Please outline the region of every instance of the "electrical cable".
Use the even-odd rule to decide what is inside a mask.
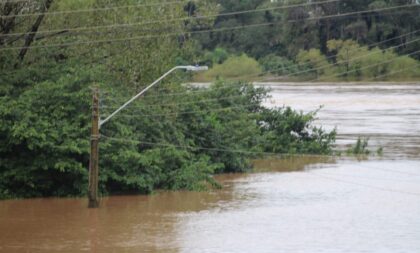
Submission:
[[[307,172],[307,175],[309,175],[322,178],[327,180],[339,182],[349,184],[355,185],[376,190],[389,192],[402,194],[409,195],[419,196],[420,198],[420,193],[418,193],[403,191],[391,189],[369,185],[359,183],[345,180],[323,175],[318,174],[320,173],[314,173],[309,171],[305,171]]]
[[[395,61],[402,57],[419,53],[420,51],[420,50],[407,54],[405,54],[398,57],[394,59],[376,64],[372,64],[364,67],[357,70],[358,71],[381,65],[387,63]],[[200,111],[192,111],[190,112],[182,112],[166,114],[155,114],[157,115],[151,114],[142,114],[138,116],[147,117],[156,116],[175,115],[185,114],[196,113]],[[245,105],[243,106],[235,106],[218,109],[212,110],[205,110],[208,112],[212,111],[216,111],[232,109],[243,107],[248,107],[253,105]],[[348,71],[344,72],[338,73],[334,75],[332,76],[343,75],[351,72],[353,71]],[[131,115],[127,115],[125,116],[129,116]]]
[[[43,15],[47,16],[52,15],[59,15],[76,13],[97,12],[105,11],[122,9],[135,8],[151,7],[156,6],[172,5],[179,4],[183,4],[188,3],[185,1],[171,1],[167,2],[153,3],[145,4],[125,5],[121,6],[103,7],[98,8],[82,9],[77,10],[57,11],[53,11],[42,13],[32,13],[20,14],[4,15],[0,16],[0,18],[6,18],[27,17],[38,16]]]
[[[391,169],[381,168],[369,166],[363,165],[364,166],[356,164],[354,165],[362,168],[367,168],[371,169],[384,171],[389,172],[400,174],[402,174],[412,176],[420,176],[420,174],[408,172],[400,171]]]
[[[137,144],[143,144],[147,145],[164,147],[175,148],[188,149],[203,150],[220,152],[241,153],[246,154],[263,155],[274,156],[291,157],[289,156],[298,157],[306,157],[304,156],[311,157],[331,158],[335,158],[338,156],[330,155],[308,154],[281,153],[255,151],[231,149],[217,148],[212,148],[195,146],[181,145],[177,145],[165,143],[159,143],[143,141],[139,141],[130,139],[109,137],[103,134],[100,136],[106,139],[117,142],[121,142]]]
[[[416,54],[420,52],[420,50],[418,50],[411,53],[400,55],[397,57],[391,60],[386,61],[376,64],[372,64],[365,66],[361,68],[356,69],[343,72],[331,75],[325,76],[321,76],[304,82],[314,82],[319,81],[324,79],[334,77],[338,77],[349,73],[353,73],[362,70],[377,66],[395,61],[400,58],[404,56],[410,56]],[[265,78],[261,80],[268,80],[271,78]]]
[[[267,26],[276,24],[279,22],[269,22],[265,23],[255,24],[220,28],[203,30],[198,31],[194,31],[179,33],[179,32],[163,34],[128,37],[126,38],[111,39],[89,40],[72,42],[53,44],[42,45],[22,47],[10,47],[0,48],[0,51],[13,50],[20,50],[23,48],[41,48],[60,47],[64,47],[76,45],[87,44],[94,43],[92,44],[111,42],[124,42],[134,40],[155,38],[169,36],[177,36],[183,34],[197,34],[211,32],[217,32],[229,30],[236,30],[240,29]],[[364,13],[377,12],[403,8],[413,7],[413,5],[400,5],[402,6],[397,6],[385,8],[354,12],[342,13],[344,14],[331,15],[295,20],[288,20],[287,22],[291,23],[296,22],[300,22],[314,20],[320,20],[328,18],[339,17],[345,17],[362,14]]]
[[[300,154],[280,153],[267,152],[251,151],[231,149],[217,148],[210,148],[193,146],[183,145],[176,145],[164,143],[159,143],[142,141],[138,141],[130,139],[118,138],[110,137],[103,135],[100,136],[104,138],[111,141],[118,142],[148,145],[167,148],[174,148],[198,150],[213,151],[220,152],[239,153],[253,155],[264,155],[280,157],[313,157],[332,158],[336,158],[336,156],[326,155]],[[409,195],[420,196],[420,193],[418,193],[403,191],[368,185],[350,181],[339,179],[333,177],[322,175],[317,174],[310,171],[305,171],[306,174],[309,175],[322,178],[328,180],[350,184],[373,189],[383,191],[389,192]]]
[[[64,28],[52,30],[43,30],[32,33],[40,34],[51,33],[55,33],[63,31],[69,32],[91,30],[101,29],[108,28],[116,28],[145,25],[159,23],[172,23],[176,21],[180,21],[193,20],[198,19],[198,20],[223,16],[223,17],[227,16],[231,16],[252,13],[265,11],[279,9],[279,8],[284,9],[302,6],[317,4],[322,4],[320,3],[306,3],[308,4],[292,5],[279,7],[275,7],[260,9],[256,9],[240,11],[221,13],[203,16],[177,18],[169,19],[162,19],[143,22],[133,23],[118,24],[95,26],[82,27],[70,28]],[[1,36],[20,36],[24,35],[31,34],[31,32],[27,33],[10,33]],[[339,0],[331,0],[325,2],[333,2]]]
[[[355,57],[348,60],[344,60],[335,62],[331,64],[326,64],[316,68],[313,68],[305,70],[294,72],[282,77],[288,77],[295,76],[298,74],[306,73],[311,72],[315,70],[320,70],[330,68],[333,66],[337,66],[343,63],[348,63],[373,55],[381,53],[384,53],[381,51],[374,51],[376,52],[372,52]],[[420,41],[420,38],[418,38],[407,42],[406,42],[384,49],[387,50],[394,49],[405,46],[412,43]],[[280,69],[276,69],[268,71],[259,73],[258,75],[262,75],[275,72],[275,71],[282,70]],[[335,57],[335,55],[333,55],[323,58],[323,59],[327,60]],[[294,67],[298,67],[300,65],[295,63]],[[250,76],[252,75],[244,76],[246,77],[252,77],[257,75]],[[270,78],[262,79],[265,80],[271,80],[271,76]],[[242,75],[241,77],[238,77],[235,79],[244,78]],[[321,62],[322,62],[322,60],[314,63],[315,64]],[[308,65],[309,63],[305,64],[303,65]],[[354,51],[356,50],[358,49],[354,49]],[[312,81],[311,79],[309,82]]]

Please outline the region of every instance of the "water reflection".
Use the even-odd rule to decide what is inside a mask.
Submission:
[[[312,166],[316,166],[320,164],[331,163],[335,163],[338,157],[322,156],[312,156],[293,156],[280,159],[275,157],[271,158],[265,159],[254,160],[253,164],[255,172],[259,173],[264,172],[282,172],[303,171],[308,165]]]

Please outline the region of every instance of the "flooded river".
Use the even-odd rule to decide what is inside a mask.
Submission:
[[[316,122],[329,129],[338,128],[338,147],[343,149],[360,136],[369,137],[372,150],[382,146],[385,155],[362,160],[343,158],[313,157],[298,157],[281,160],[269,160],[255,161],[256,172],[248,174],[220,175],[216,178],[225,186],[222,190],[211,192],[166,192],[148,196],[115,196],[102,199],[100,209],[86,209],[87,199],[41,199],[0,201],[0,252],[183,252],[188,253],[253,252],[300,252],[304,253],[323,252],[420,252],[420,85],[388,85],[382,84],[365,86],[357,85],[287,85],[271,84],[273,96],[266,106],[290,105],[304,111],[311,111],[323,105]]]

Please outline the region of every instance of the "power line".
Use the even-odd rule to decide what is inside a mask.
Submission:
[[[202,103],[213,102],[228,101],[232,101],[237,98],[246,98],[246,94],[241,94],[243,95],[238,95],[222,97],[206,99],[201,99],[193,101],[177,103],[172,103],[164,104],[160,103],[150,104],[146,104],[142,106],[130,106],[130,108],[144,109],[149,108],[169,106],[167,107],[173,107],[181,105],[197,104]],[[367,80],[373,80],[405,71],[408,70],[404,68],[399,70],[388,72],[390,73],[382,74],[382,75],[370,78]],[[166,96],[159,95],[155,96],[147,96],[150,97],[160,97],[158,98],[167,97],[171,97],[175,95],[184,95],[195,91],[191,91],[189,92],[178,93],[172,94],[165,94]],[[101,108],[106,109],[115,109],[120,107],[118,106],[101,106]],[[195,92],[206,92],[210,94],[211,90],[199,90]],[[408,69],[413,69],[418,67],[420,64],[418,64]],[[231,87],[229,87],[224,86],[220,88],[227,89]],[[263,99],[269,99],[267,98],[269,97],[265,98]],[[120,102],[122,101],[117,101]]]
[[[359,179],[369,180],[382,181],[388,181],[394,182],[407,183],[418,184],[418,182],[411,181],[407,180],[403,180],[399,179],[398,180],[394,178],[382,178],[374,177],[360,176],[351,174],[343,173],[338,173],[334,172],[336,173],[329,174],[333,176],[347,177]]]
[[[240,95],[242,96],[234,96],[211,99],[189,102],[181,103],[163,104],[145,105],[145,107],[140,107],[143,108],[148,108],[156,106],[170,106],[190,104],[195,104],[200,102],[215,101],[219,101],[225,99],[232,99],[236,97],[244,97],[244,95]],[[150,97],[157,97],[161,98],[166,97],[170,97],[180,95],[184,95],[190,93],[209,93],[212,91],[206,90],[197,90],[195,91],[188,91],[184,92],[167,94],[163,95],[147,96]],[[394,71],[374,77],[373,77],[368,80],[373,80],[398,73],[399,73],[408,69],[399,69],[401,70]],[[375,64],[367,66],[364,68],[369,68],[375,66],[383,64],[384,63],[377,63],[379,64]],[[349,72],[345,71],[347,72],[343,72],[336,74],[338,75],[342,75]],[[223,86],[225,87],[220,87],[220,89],[227,89],[231,87],[229,87]],[[193,112],[187,112],[190,113],[195,113],[200,111],[195,111]],[[416,68],[419,64],[417,65],[412,67],[412,68]],[[399,58],[407,55],[403,55],[398,57]],[[172,113],[169,115],[173,115],[177,113]],[[397,59],[394,59],[390,61],[394,61]],[[217,111],[221,110],[222,109],[217,109]],[[418,52],[415,52],[411,54],[414,54]],[[239,106],[235,106],[236,109]],[[164,115],[160,115],[158,116],[162,116]],[[386,63],[388,62],[383,62]],[[184,114],[186,113],[181,113]],[[146,115],[149,116],[151,115]]]
[[[328,78],[334,77],[338,77],[346,74],[355,72],[373,67],[378,66],[383,64],[392,62],[404,56],[410,56],[416,54],[420,52],[420,50],[407,54],[399,55],[399,56],[391,60],[385,61],[377,64],[373,64],[365,66],[361,68],[356,69],[343,72],[331,75],[326,76],[322,76],[306,81],[307,82],[313,82]],[[263,78],[265,79],[261,79],[261,81],[272,79],[273,78]],[[418,38],[416,41],[419,40]],[[332,65],[327,65],[330,66]],[[322,67],[325,68],[327,67]],[[314,70],[317,68],[313,69]]]
[[[378,51],[376,52],[372,52],[367,54],[352,58],[350,60],[346,60],[338,61],[332,64],[328,64],[315,68],[294,72],[290,74],[286,75],[286,77],[294,76],[298,74],[307,73],[316,70],[320,70],[329,68],[333,66],[338,66],[339,64],[352,62],[362,58],[364,58],[374,54],[382,53],[382,51]],[[388,50],[397,48],[420,41],[420,38],[407,42],[402,43],[398,45],[387,48],[385,49]],[[275,69],[268,71],[262,72],[257,75],[250,75],[244,76],[247,77],[252,77],[274,72],[283,69],[281,68],[277,68],[279,69]],[[323,59],[327,60],[335,57],[335,55],[333,55],[323,58]],[[324,60],[319,60],[321,61],[316,61],[314,64],[322,62]],[[355,50],[350,50],[349,52],[357,51],[359,49],[353,49]],[[245,78],[242,76],[241,77],[237,77],[237,79]],[[300,64],[296,64],[293,66],[298,67],[299,65]],[[303,65],[307,65],[311,63],[307,63]],[[373,43],[377,45],[380,43]],[[365,46],[369,48],[369,45]],[[417,32],[420,31],[420,30],[415,31]]]
[[[367,48],[371,47],[400,38],[406,36],[410,34],[414,34],[420,31],[420,30],[417,30],[412,32],[395,37],[379,42],[366,45]],[[209,91],[207,90],[192,90],[184,92],[176,93],[165,94],[165,97],[189,94],[190,93],[204,93]],[[224,79],[226,80],[236,80],[244,78],[252,77],[256,77],[264,74],[274,72],[280,69],[274,69],[272,70],[260,73],[256,75],[246,75],[239,77],[229,78]],[[375,77],[369,78],[374,80],[383,77],[402,72],[404,71],[404,69],[400,69],[402,70],[391,72],[393,73],[388,73]],[[154,95],[150,96],[146,95],[148,97],[162,97],[162,95]],[[398,47],[405,44],[401,44],[394,47],[390,47],[393,48]],[[357,51],[359,49],[353,49],[355,50],[350,50],[349,52]],[[221,87],[221,89],[227,89],[228,87],[223,86],[225,87]],[[261,81],[268,80],[264,78],[262,79],[260,79],[260,82]],[[333,57],[335,56],[328,56],[330,57],[325,57],[328,59]],[[296,75],[296,74],[300,72],[294,72],[292,75]],[[329,64],[327,65],[323,65],[329,67],[332,66]],[[368,55],[363,55],[365,56],[359,57],[361,58],[366,56]],[[390,48],[385,49],[389,51]],[[309,70],[316,70],[313,68]],[[294,65],[298,67],[298,64]],[[259,81],[259,80],[255,80],[253,81]]]
[[[198,110],[182,112],[173,113],[153,114],[147,114],[129,115],[125,114],[120,116],[133,118],[143,116],[149,117],[154,116],[160,116],[177,115],[190,114],[204,112],[222,111],[232,109],[245,108],[253,105],[241,105],[239,106],[234,106],[215,109],[210,109]],[[246,95],[237,95],[239,96],[234,96],[218,98],[210,99],[205,99],[194,101],[177,103],[161,104],[154,104],[150,105],[148,104],[140,107],[136,106],[136,107],[131,106],[130,108],[144,109],[156,107],[170,106],[174,107],[178,105],[196,104],[213,101],[217,102],[221,100],[232,100],[235,98],[246,98]],[[384,77],[384,76],[391,75],[407,70],[408,69],[400,69],[402,70],[395,71],[375,77],[368,79],[369,80],[373,80]],[[160,97],[160,98],[173,96],[174,95],[184,95],[187,93],[178,93],[176,94],[171,94],[156,96],[150,96],[153,97]],[[117,107],[111,107],[103,106],[100,108],[119,108]],[[199,92],[212,92],[208,90],[202,91],[198,91]],[[411,69],[420,66],[419,64],[409,69]],[[222,87],[220,88],[227,89],[231,87]],[[266,99],[268,98],[263,98]],[[121,102],[123,101],[118,101]]]
[[[204,16],[190,17],[177,18],[169,19],[162,19],[143,22],[136,23],[116,24],[112,25],[92,26],[88,27],[66,28],[51,30],[47,30],[32,32],[38,34],[51,33],[55,33],[65,31],[67,32],[72,31],[77,31],[94,30],[108,28],[118,28],[125,27],[146,25],[151,24],[162,23],[166,23],[178,21],[182,21],[198,19],[204,19],[218,17],[230,16],[251,13],[260,12],[269,10],[293,8],[294,7],[310,5],[317,4],[322,4],[320,3],[308,3],[306,4],[293,5],[278,7],[273,7],[269,8],[248,10],[223,13],[208,15]],[[30,31],[29,33],[12,33],[1,35],[4,36],[20,36],[32,33]],[[327,2],[333,2],[337,0],[324,1]]]
[[[142,141],[138,141],[130,139],[109,137],[104,135],[100,135],[105,139],[116,142],[128,143],[149,145],[154,146],[166,148],[177,148],[189,150],[199,150],[220,152],[237,153],[252,155],[261,155],[283,157],[310,157],[333,158],[338,158],[335,156],[329,155],[307,154],[281,153],[270,152],[254,151],[234,149],[218,148],[213,148],[196,146],[182,145],[177,145],[165,143],[159,143]],[[420,196],[420,193],[416,193],[410,192],[391,189],[369,185],[359,183],[345,180],[339,179],[333,177],[322,175],[317,174],[310,171],[305,171],[307,175],[310,175],[323,178],[329,180],[345,183],[373,189],[383,191],[402,194],[412,195],[416,196]]]
[[[234,100],[232,99],[239,98],[246,98],[246,96],[244,95],[236,95],[238,96],[233,96],[217,98],[207,99],[202,99],[194,101],[177,103],[162,104],[160,103],[152,104],[148,104],[143,106],[137,107],[139,106],[131,106],[128,108],[134,108],[145,109],[150,108],[167,106],[168,107],[173,107],[181,105],[188,105],[202,103],[216,102]],[[101,106],[101,108],[106,109],[117,109],[120,107],[118,106]]]
[[[277,24],[277,22],[268,22],[264,23],[229,27],[212,29],[194,31],[179,33],[181,32],[170,33],[155,35],[147,35],[114,39],[89,40],[64,43],[44,45],[33,46],[23,47],[12,47],[0,48],[0,51],[13,50],[20,50],[23,48],[41,48],[60,47],[64,47],[76,45],[87,44],[93,44],[110,42],[122,42],[134,40],[147,39],[169,36],[177,36],[183,34],[197,34],[211,32],[217,32],[231,30],[236,30],[240,29],[266,26],[273,25]],[[336,17],[336,18],[345,17],[366,13],[374,12],[378,12],[396,9],[411,7],[415,5],[403,5],[399,6],[363,11],[351,12],[340,14],[323,16],[319,17],[315,17],[303,19],[290,20],[286,21],[290,23],[315,20],[319,20]]]
[[[351,181],[344,180],[342,179],[338,179],[333,177],[322,175],[308,171],[306,171],[308,176],[309,175],[310,175],[322,178],[327,180],[341,182],[343,183],[355,185],[367,188],[375,189],[376,190],[389,192],[402,194],[409,195],[420,196],[420,193],[416,193],[404,191],[397,190],[380,187],[369,185],[359,183]]]
[[[148,4],[130,5],[110,7],[96,8],[78,10],[62,11],[51,12],[43,13],[38,13],[18,14],[12,15],[0,16],[1,18],[20,17],[35,16],[44,15],[56,15],[76,13],[92,12],[112,10],[120,9],[133,8],[156,6],[166,5],[173,4],[178,4],[187,3],[187,1],[176,1],[174,2],[166,2],[162,3]],[[221,13],[216,16],[234,15],[266,11],[271,10],[284,9],[300,7],[329,3],[341,1],[339,0],[327,0],[322,2],[315,2],[299,4],[285,5],[281,6],[264,8],[251,10],[239,11],[228,13]],[[194,17],[199,19],[200,17]]]
[[[370,68],[395,61],[402,57],[411,55],[416,54],[420,52],[420,50],[407,54],[405,54],[388,61],[383,62],[375,64],[368,65],[359,69],[356,70],[358,71]],[[182,114],[189,114],[194,113],[201,112],[204,110],[199,110],[201,111],[180,112],[176,113],[162,114],[152,115],[154,114],[144,114],[138,115],[144,117],[144,116],[148,117],[155,116],[177,115]],[[214,111],[220,111],[232,109],[236,109],[242,107],[248,107],[253,105],[246,105],[244,106],[235,106],[210,110],[206,110],[207,112]],[[344,71],[346,72],[342,72],[332,75],[334,76],[338,76],[343,75],[347,73],[353,72],[355,71]],[[395,73],[388,73],[388,75],[393,74]],[[381,77],[385,76],[385,74],[380,76]],[[332,76],[328,76],[326,77],[330,77]],[[163,97],[165,96],[161,96],[159,97]],[[129,116],[131,115],[127,115],[125,116]]]
[[[411,34],[415,34],[419,32],[420,30],[415,30],[415,31],[398,36],[391,38],[378,42],[369,44],[363,46],[369,48],[375,46],[400,38],[407,36]],[[271,69],[271,70],[252,75],[247,75],[235,78],[229,78],[229,80],[237,80],[249,77],[255,77],[274,72],[283,68],[278,68],[276,69]],[[331,66],[332,65],[328,64],[317,68],[312,68],[307,70],[295,72],[292,73],[285,76],[293,76],[315,70],[331,67]],[[354,61],[357,59],[363,58],[373,54],[380,53],[378,52],[374,52],[358,57],[357,57],[347,61],[343,60],[344,61],[334,63],[333,65],[337,65],[341,63],[346,63]],[[416,39],[411,41],[402,43],[398,45],[387,48],[385,50],[393,49],[413,43],[418,41],[420,39]],[[335,57],[335,55],[333,55],[325,57],[325,59],[330,59]],[[352,50],[349,50],[349,53],[359,50],[356,48]],[[297,64],[292,65],[296,67],[301,66],[298,64]],[[306,65],[311,63],[305,63],[302,65]],[[318,61],[314,64],[321,62],[323,61]],[[385,76],[389,74],[384,74]]]
[[[127,5],[121,6],[106,7],[98,8],[83,9],[75,10],[61,11],[57,11],[41,13],[34,13],[20,14],[6,15],[0,16],[0,18],[4,18],[27,17],[44,15],[48,16],[49,15],[59,15],[75,13],[97,12],[105,11],[122,9],[135,8],[149,7],[158,6],[170,5],[179,4],[184,4],[187,2],[185,1],[171,1],[169,2],[154,3],[146,4]]]
[[[371,47],[386,43],[387,42],[401,38],[411,34],[415,34],[419,32],[420,32],[420,29],[415,31],[408,33],[395,37],[389,39],[374,43],[366,45],[363,46],[369,48]],[[330,64],[316,68],[312,68],[308,70],[295,72],[292,73],[285,76],[295,76],[293,75],[309,72],[318,69],[322,69],[321,67],[327,68],[331,66]],[[259,73],[258,75],[248,75],[245,77],[251,77],[258,76],[262,74],[266,74],[275,72],[284,69],[282,68],[277,68],[275,69],[274,69]],[[405,43],[404,43],[399,44],[399,45],[387,48],[384,50],[388,50],[392,48],[397,48],[406,45]],[[328,60],[336,57],[336,55],[332,55],[330,56],[326,56],[324,59]],[[352,50],[349,50],[349,53],[351,53],[359,50],[359,48],[356,48]],[[286,68],[289,69],[292,67],[297,67],[301,65],[297,64],[293,64],[293,66]],[[366,55],[360,57],[352,58],[350,59],[352,60],[365,57]],[[321,60],[313,62],[313,64],[316,64],[321,62],[324,60]],[[408,45],[419,40],[417,39],[416,39],[416,40],[408,42]],[[312,63],[310,63],[305,63],[302,65],[308,65]],[[343,61],[339,63],[345,63],[348,61]]]
[[[326,78],[333,77],[338,77],[349,73],[353,73],[362,70],[377,66],[387,63],[390,63],[396,61],[396,60],[401,58],[401,57],[414,55],[419,53],[420,51],[420,50],[418,50],[411,53],[402,55],[399,56],[394,59],[382,62],[382,63],[377,64],[373,64],[365,66],[361,68],[356,69],[340,73],[328,76],[324,76],[316,78],[315,80],[310,80],[313,81],[318,81]]]
[[[252,105],[238,105],[236,106],[230,106],[216,109],[208,108],[210,109],[199,110],[195,110],[179,112],[166,113],[156,114],[141,114],[135,115],[119,114],[115,116],[134,118],[139,117],[155,117],[170,116],[174,116],[191,114],[207,112],[212,112],[229,111],[235,109],[242,109],[254,106]],[[250,113],[248,114],[252,114],[254,113]]]
[[[118,138],[110,137],[103,135],[100,136],[106,139],[117,142],[121,142],[138,144],[142,144],[156,146],[173,148],[190,149],[202,150],[222,152],[239,153],[247,154],[262,155],[279,156],[283,156],[287,157],[288,156],[303,157],[307,156],[314,157],[331,158],[335,158],[338,156],[330,155],[308,154],[283,153],[266,152],[260,151],[254,151],[234,149],[217,148],[203,147],[197,146],[181,145],[177,145],[165,143],[160,143],[141,141],[123,138]]]
[[[420,176],[420,174],[408,172],[400,171],[391,169],[381,168],[369,166],[363,165],[364,166],[356,164],[355,166],[357,166],[363,168],[367,168],[371,169],[384,171],[389,172],[400,174],[402,174],[412,176]]]
[[[408,70],[415,69],[419,68],[420,67],[420,63],[413,66],[414,67],[406,68],[402,68],[398,70],[383,74],[369,79],[366,79],[369,81],[382,78],[388,76],[403,72]]]
[[[19,2],[27,3],[36,2],[36,0],[30,1],[32,0],[7,0],[5,1],[1,1],[0,4],[13,3],[21,3]]]
[[[328,1],[316,3],[308,3],[304,4],[290,5],[278,7],[273,7],[261,9],[256,9],[240,11],[231,12],[215,14],[202,16],[191,17],[187,17],[168,19],[162,19],[143,22],[135,23],[116,24],[110,25],[94,26],[71,28],[66,28],[51,30],[46,30],[34,32],[33,33],[41,34],[48,33],[56,33],[65,30],[66,32],[92,30],[108,28],[116,28],[145,25],[159,23],[165,23],[178,21],[195,20],[205,19],[209,18],[230,16],[237,15],[246,14],[271,10],[293,8],[303,6],[333,2],[340,1],[338,0],[328,0]],[[29,34],[31,34],[31,32],[27,33],[10,33],[2,36],[19,36]]]

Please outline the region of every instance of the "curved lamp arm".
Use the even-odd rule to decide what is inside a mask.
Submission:
[[[176,66],[167,72],[144,89],[125,103],[120,107],[103,120],[100,120],[99,124],[99,128],[105,123],[108,121],[119,112],[143,94],[148,90],[158,83],[172,72],[178,69],[184,69],[188,71],[203,71],[208,70],[208,66]]]

